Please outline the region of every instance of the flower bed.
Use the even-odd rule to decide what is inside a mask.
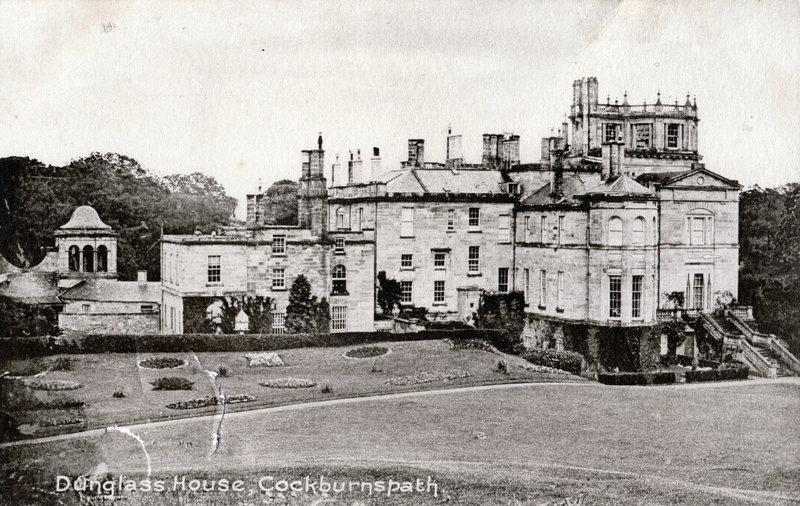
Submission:
[[[310,380],[302,378],[274,378],[276,379],[271,379],[260,382],[259,385],[270,388],[310,388],[316,386],[316,383]]]
[[[598,382],[608,385],[642,385],[665,384],[676,383],[676,377],[675,372],[659,371],[657,372],[627,372],[605,373],[598,373]]]
[[[496,347],[481,339],[465,339],[461,340],[445,340],[455,349],[472,349],[494,353],[500,353]]]
[[[194,383],[182,377],[162,377],[150,383],[153,385],[153,390],[191,390]]]
[[[177,368],[186,365],[186,361],[181,359],[169,357],[152,357],[147,359],[143,360],[138,363],[139,367],[150,369],[158,369]]]
[[[167,408],[172,409],[193,409],[217,405],[221,403],[221,399],[217,397],[209,396],[201,398],[193,399],[186,401],[180,401],[166,405]],[[256,397],[244,394],[242,395],[225,396],[225,404],[231,404],[251,402],[255,401]]]
[[[39,427],[54,427],[66,425],[70,425],[81,424],[84,420],[81,418],[53,419],[48,419],[38,423]]]
[[[403,386],[440,381],[444,381],[461,378],[470,377],[468,372],[461,370],[443,370],[445,371],[427,372],[423,372],[412,375],[390,378],[385,383],[394,386]]]
[[[358,348],[352,349],[344,353],[345,357],[357,359],[364,359],[380,357],[389,353],[390,349],[382,346],[363,346]]]
[[[248,367],[270,367],[285,366],[284,362],[278,354],[274,352],[257,352],[245,354],[245,357],[248,361]]]
[[[545,366],[533,364],[520,364],[519,367],[528,371],[544,373],[560,374],[565,375],[571,375],[571,373],[567,371],[561,369]]]
[[[48,380],[38,378],[36,379],[29,379],[24,381],[24,385],[35,390],[58,391],[73,390],[81,388],[83,386],[81,383],[74,381],[52,379]]]

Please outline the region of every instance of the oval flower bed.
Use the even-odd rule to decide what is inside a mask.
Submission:
[[[49,380],[39,379],[31,379],[24,381],[25,386],[36,390],[57,391],[73,390],[83,387],[81,383],[74,381],[53,379]]]
[[[194,399],[186,401],[181,401],[169,404],[166,407],[170,409],[192,409],[213,406],[221,403],[219,397],[207,396],[206,397]],[[231,404],[242,403],[255,401],[256,397],[244,394],[242,395],[225,396],[225,404]]]
[[[390,351],[388,348],[380,346],[363,346],[361,347],[352,349],[345,352],[344,356],[348,358],[362,359],[375,358],[388,354]]]
[[[308,388],[316,386],[316,383],[310,380],[302,378],[274,378],[276,379],[271,379],[260,382],[259,385],[270,388]]]
[[[186,361],[182,359],[167,357],[152,357],[141,361],[138,363],[138,367],[150,369],[158,369],[177,368],[186,365]]]
[[[445,381],[462,378],[471,377],[468,372],[461,370],[443,370],[445,371],[427,372],[422,372],[412,375],[391,378],[384,383],[394,386],[405,386],[440,381]]]
[[[52,418],[39,422],[39,427],[56,427],[60,426],[69,425],[82,424],[84,420],[81,418],[74,418],[58,419]]]

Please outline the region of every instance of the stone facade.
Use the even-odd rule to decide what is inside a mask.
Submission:
[[[87,334],[160,334],[160,324],[158,312],[145,314],[138,312],[132,313],[114,312],[112,313],[70,314],[63,313],[59,315],[59,327],[67,333],[72,332]]]

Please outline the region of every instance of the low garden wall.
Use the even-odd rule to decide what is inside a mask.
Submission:
[[[335,347],[391,341],[439,340],[444,339],[458,340],[483,339],[502,349],[514,340],[504,330],[470,329],[466,330],[425,330],[413,333],[389,334],[382,332],[348,332],[324,334],[286,334],[282,335],[262,334],[190,334],[168,335],[154,334],[138,335],[116,334],[27,337],[0,338],[0,353],[5,360],[57,354],[184,352],[188,351],[207,352],[268,351],[307,347]]]

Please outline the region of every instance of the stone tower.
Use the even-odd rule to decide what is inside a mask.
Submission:
[[[61,278],[75,278],[98,277],[115,279],[117,275],[117,235],[110,226],[102,222],[96,210],[90,206],[80,206],[74,211],[70,220],[55,232],[56,241],[58,252],[58,271]]]
[[[324,174],[324,151],[322,147],[322,139],[321,134],[318,140],[318,150],[302,150],[302,173],[299,181],[298,208],[298,223],[301,228],[310,229],[314,236],[325,237],[327,230],[327,183]]]

